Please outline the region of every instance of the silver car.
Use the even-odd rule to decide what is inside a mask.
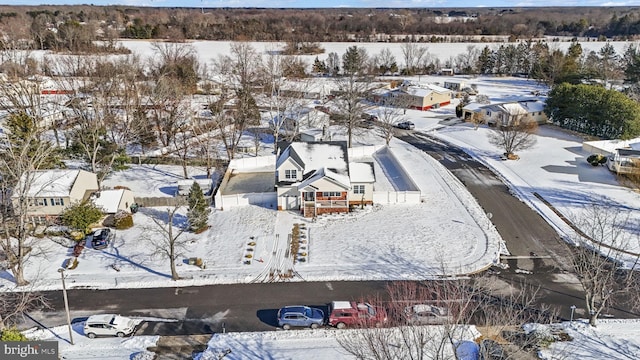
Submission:
[[[115,336],[122,337],[130,335],[135,331],[136,322],[132,319],[118,315],[112,314],[102,314],[100,315],[91,315],[86,321],[84,325],[84,332],[86,336],[93,339],[98,336]]]

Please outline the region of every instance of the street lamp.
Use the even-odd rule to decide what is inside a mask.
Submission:
[[[66,314],[69,333],[70,341],[71,345],[74,345],[72,333],[72,329],[70,315],[68,301],[67,293],[66,289],[64,271],[66,270],[62,268],[59,268],[58,271],[61,275],[64,302]]]

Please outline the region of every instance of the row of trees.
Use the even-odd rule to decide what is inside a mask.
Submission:
[[[607,139],[630,139],[640,135],[640,104],[619,91],[606,89],[600,86],[586,85],[574,85],[563,83],[553,88],[547,100],[546,113],[555,123],[564,128]]]
[[[111,6],[101,7],[80,5],[76,6],[44,6],[36,7],[4,6],[0,15],[0,31],[14,39],[31,39],[35,47],[41,49],[62,49],[73,50],[92,46],[87,40],[96,37],[109,40],[118,37],[181,40],[187,39],[277,41],[440,41],[451,35],[461,35],[460,41],[474,41],[484,34],[486,42],[490,35],[524,39],[545,36],[580,36],[620,38],[628,39],[640,34],[638,9],[625,7],[609,8],[483,8],[447,10],[429,8],[419,9],[234,9],[230,8],[202,9]],[[395,37],[380,36],[390,34]]]

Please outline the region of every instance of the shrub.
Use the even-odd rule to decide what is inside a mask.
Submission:
[[[18,330],[15,328],[10,328],[2,330],[0,338],[0,341],[28,341],[29,339]]]
[[[85,202],[76,203],[72,205],[63,212],[61,217],[63,225],[79,231],[87,232],[91,224],[95,223],[103,217],[103,212],[90,201],[83,201]]]
[[[607,159],[604,155],[600,154],[593,154],[587,157],[587,162],[589,162],[592,166],[596,166],[601,165],[606,163]]]
[[[114,215],[114,225],[117,230],[122,230],[131,228],[134,224],[133,223],[133,218],[131,214],[125,211],[120,211]]]

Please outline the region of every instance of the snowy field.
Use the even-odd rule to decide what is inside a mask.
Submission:
[[[370,56],[377,55],[384,49],[388,49],[395,57],[399,67],[404,67],[404,58],[402,50],[403,43],[376,43],[324,42],[319,44],[325,50],[323,54],[299,56],[311,65],[317,56],[319,60],[325,60],[329,53],[335,52],[340,58],[350,46],[356,46],[365,48]],[[468,52],[468,47],[474,47],[478,52],[486,46],[493,50],[506,43],[418,43],[419,46],[427,47],[427,56],[439,60],[442,64],[451,59]],[[213,60],[217,60],[219,55],[229,55],[232,42],[228,41],[190,41],[189,43],[195,50],[201,63],[209,65]],[[147,56],[153,51],[152,42],[144,40],[122,40],[121,44],[136,54]],[[248,42],[260,54],[266,54],[282,50],[286,44],[277,42]],[[607,42],[580,42],[584,53],[600,50]],[[566,51],[572,43],[564,40],[564,42],[549,42],[549,48]],[[631,42],[610,42],[618,54],[622,55]]]

